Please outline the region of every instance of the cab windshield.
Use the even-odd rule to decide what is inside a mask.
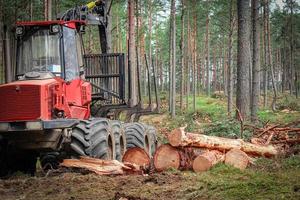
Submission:
[[[22,75],[27,72],[38,71],[38,72],[43,71],[47,71],[51,72],[57,76],[61,76],[62,69],[61,65],[60,48],[60,34],[50,34],[48,29],[39,29],[35,31],[31,30],[21,38],[18,42],[18,52],[17,71],[17,75]]]

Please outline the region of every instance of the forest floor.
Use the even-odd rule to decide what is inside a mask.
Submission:
[[[34,177],[30,177],[23,174],[16,174],[12,177],[6,180],[0,180],[0,199],[85,199],[130,199],[134,200],[141,199],[238,199],[300,199],[300,154],[286,158],[266,159],[259,159],[255,164],[243,171],[221,164],[217,165],[207,172],[199,174],[191,172],[182,172],[170,169],[171,170],[161,173],[156,173],[145,176],[138,175],[130,176],[99,176],[92,174],[66,173],[50,174],[48,176],[38,175]],[[159,143],[166,143],[166,134],[174,128],[187,125],[187,129],[193,131],[204,132],[205,134],[236,138],[240,137],[240,123],[232,119],[227,119],[226,115],[226,105],[224,100],[204,97],[200,97],[196,99],[196,114],[190,111],[183,113],[178,112],[178,116],[172,121],[167,114],[143,117],[142,121],[153,125],[159,130]],[[287,105],[291,104],[293,108],[295,105],[294,101],[284,102],[284,105],[281,111],[274,112],[267,110],[263,110],[259,112],[259,117],[262,123],[269,121],[276,124],[290,122],[300,118],[299,107],[294,110]],[[246,141],[251,135],[251,131],[245,131],[243,136]]]

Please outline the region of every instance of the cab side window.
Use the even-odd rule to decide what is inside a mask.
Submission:
[[[78,58],[77,45],[76,30],[64,26],[63,31],[64,52],[65,70],[65,79],[66,81],[70,81],[79,77],[79,67]]]

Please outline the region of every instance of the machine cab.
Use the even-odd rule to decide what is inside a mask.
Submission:
[[[60,77],[66,81],[70,81],[75,79],[79,79],[80,75],[80,70],[83,66],[83,49],[79,33],[80,26],[84,23],[80,21],[49,21],[45,22],[24,22],[18,23],[16,28],[17,46],[16,80],[21,80],[27,72],[34,76],[46,76],[50,75]]]

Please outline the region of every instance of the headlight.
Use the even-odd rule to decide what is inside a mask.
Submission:
[[[60,26],[58,25],[52,25],[50,29],[51,31],[51,33],[58,33],[60,30]]]
[[[24,27],[20,26],[16,27],[16,35],[20,36],[23,35],[24,31]]]

